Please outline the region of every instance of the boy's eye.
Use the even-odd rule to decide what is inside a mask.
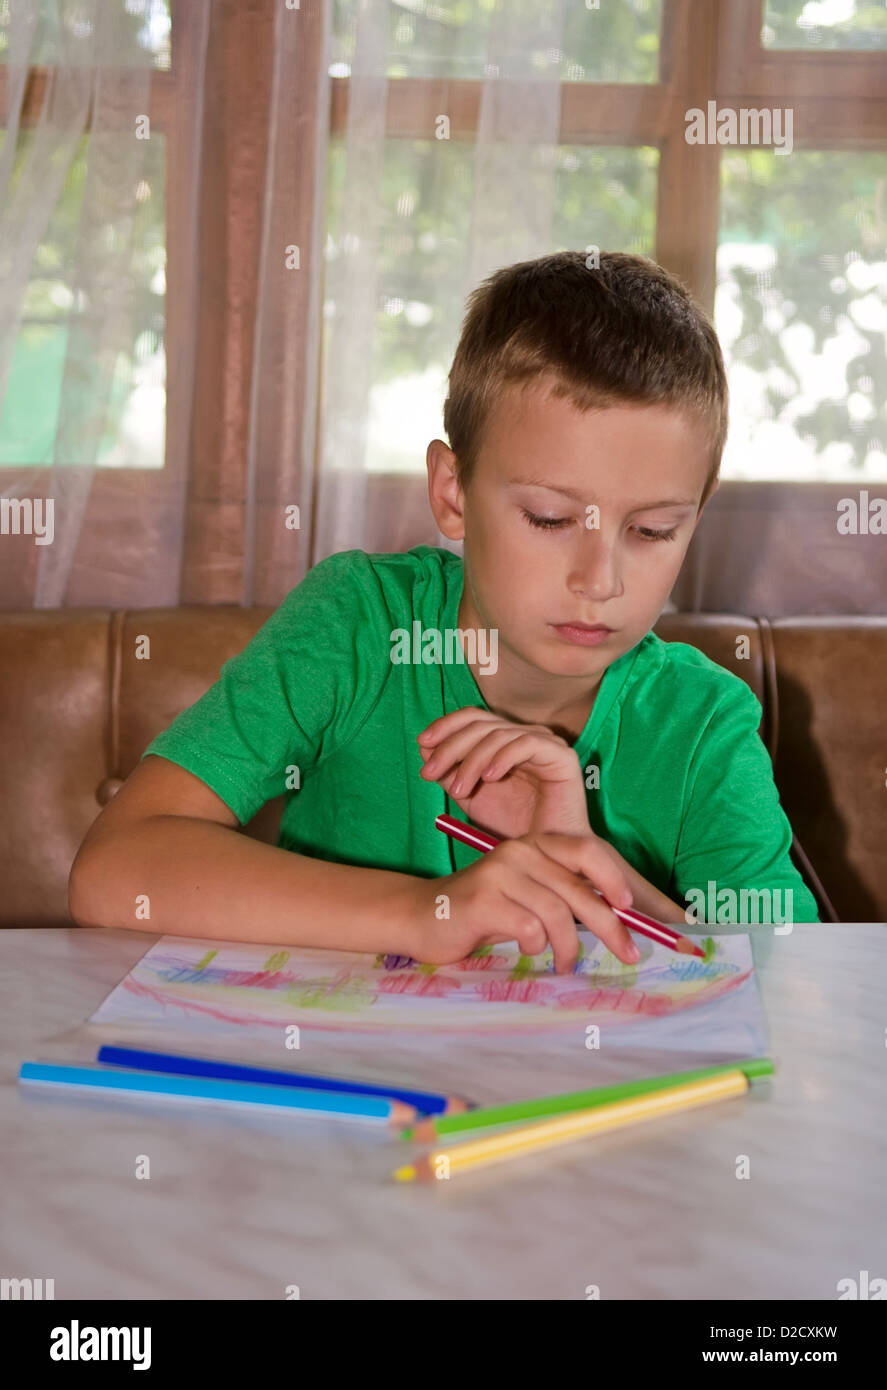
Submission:
[[[530,525],[540,529],[560,529],[571,524],[574,518],[556,518],[541,516],[532,512],[525,508],[521,508],[522,514]],[[647,527],[633,528],[644,542],[673,541],[676,535],[677,527],[659,529]]]
[[[530,525],[543,529],[559,529],[571,523],[572,518],[552,518],[540,516],[531,512],[525,508],[521,508],[522,513]]]
[[[654,528],[637,527],[636,529],[639,536],[646,541],[654,541],[663,540],[672,541],[675,537],[677,528],[665,529],[658,530]]]

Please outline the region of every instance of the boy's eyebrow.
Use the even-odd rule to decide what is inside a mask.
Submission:
[[[577,501],[585,501],[585,494],[578,491],[553,485],[542,479],[516,479],[507,485],[513,487],[523,486],[543,488],[563,494]],[[632,511],[642,511],[671,506],[691,507],[696,505],[696,499],[683,497],[641,504]]]

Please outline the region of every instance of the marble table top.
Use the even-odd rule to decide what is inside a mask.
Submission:
[[[390,1173],[413,1152],[390,1133],[344,1122],[172,1102],[70,1095],[18,1085],[18,1067],[26,1059],[86,1060],[90,1053],[57,1042],[82,1024],[157,937],[123,930],[29,929],[0,931],[0,1277],[54,1279],[55,1298],[197,1299],[328,1299],[586,1299],[596,1287],[601,1299],[836,1299],[841,1279],[887,1277],[887,1207],[884,1196],[884,1117],[887,1112],[887,936],[881,924],[799,926],[781,937],[762,927],[750,929],[776,1075],[738,1099],[427,1185],[393,1183]],[[699,1055],[649,1055],[612,1048],[595,1057],[592,1084],[706,1065]],[[491,1040],[473,1042],[480,1101],[485,1077],[502,1063]],[[736,1177],[746,1155],[751,1176]]]

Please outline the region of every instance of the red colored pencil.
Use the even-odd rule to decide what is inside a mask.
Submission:
[[[685,936],[633,909],[615,907],[595,889],[614,914],[627,925],[652,940],[680,953],[694,955],[704,959],[704,951]],[[486,853],[500,843],[498,838],[479,828],[459,821],[445,813],[436,816],[435,827],[451,837]]]

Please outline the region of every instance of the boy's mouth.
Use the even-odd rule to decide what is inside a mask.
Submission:
[[[591,625],[578,623],[550,624],[564,639],[574,644],[588,646],[595,645],[606,639],[614,630],[604,625]]]

